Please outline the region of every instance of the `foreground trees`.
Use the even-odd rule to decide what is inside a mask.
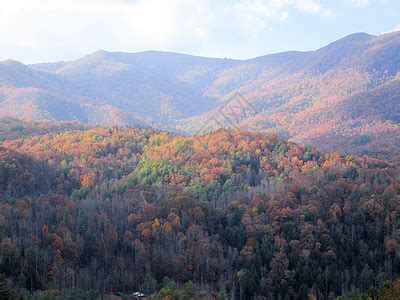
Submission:
[[[310,147],[302,147],[283,141],[272,135],[219,131],[202,136],[186,137],[127,128],[97,128],[84,131],[75,131],[4,142],[0,162],[0,167],[14,165],[3,181],[0,208],[0,271],[13,281],[17,290],[51,290],[66,298],[74,290],[103,294],[140,291],[160,297],[184,295],[188,297],[197,292],[233,295],[246,300],[255,296],[304,298],[311,294],[323,299],[355,290],[363,291],[384,281],[396,279],[400,271],[399,232],[400,185],[395,168],[377,160],[320,153]],[[23,178],[35,178],[40,184],[39,194],[28,189]]]

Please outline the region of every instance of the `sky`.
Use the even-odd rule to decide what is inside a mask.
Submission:
[[[13,59],[26,63],[48,62],[73,60],[98,50],[132,52],[151,50],[169,51],[211,57],[245,59],[272,53],[293,50],[314,50],[352,33],[364,32],[376,35],[400,29],[400,0],[395,0],[0,0],[0,60]]]

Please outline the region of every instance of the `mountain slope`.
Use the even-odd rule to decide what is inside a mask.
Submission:
[[[146,118],[150,118],[156,123],[167,124],[178,118],[190,117],[207,111],[216,106],[215,100],[203,95],[203,91],[213,82],[221,70],[236,64],[233,60],[212,59],[172,53],[150,51],[136,54],[120,53],[109,53],[102,50],[74,61],[64,64],[60,68],[53,70],[55,74],[64,78],[65,82],[73,87],[74,91],[85,97],[89,98],[97,105],[110,105],[129,114],[138,114]],[[129,120],[121,120],[121,123],[129,123]],[[40,69],[41,66],[34,66]]]
[[[242,66],[234,67],[224,73],[207,92],[230,102],[204,115],[179,122],[178,127],[194,130],[211,119],[219,119],[214,123],[218,128],[219,124],[254,130],[273,130],[295,141],[304,142],[312,142],[323,148],[327,144],[318,142],[334,137],[331,132],[336,132],[335,137],[329,144],[330,149],[348,151],[359,154],[364,152],[357,147],[350,147],[360,131],[377,146],[377,151],[387,143],[386,135],[381,135],[381,131],[388,130],[393,138],[400,136],[399,122],[397,115],[400,105],[395,86],[400,69],[400,32],[376,37],[364,34],[355,34],[331,44],[317,51],[304,53],[294,52],[262,57],[250,61],[246,69]],[[375,94],[381,90],[380,86],[387,91],[383,100]],[[337,137],[345,141],[347,147],[337,147]],[[355,111],[364,116],[364,121],[355,119]],[[250,109],[243,114],[243,98]],[[379,107],[379,112],[371,110],[371,106]],[[234,82],[238,77],[246,79],[239,82]],[[398,151],[394,161],[399,161]],[[392,86],[391,90],[385,86]],[[380,118],[385,114],[385,119]],[[397,151],[400,145],[396,145]]]
[[[8,116],[33,119],[76,120],[87,123],[106,124],[155,125],[190,133],[222,127],[234,127],[248,130],[273,131],[294,141],[306,143],[311,142],[324,149],[337,150],[358,154],[366,153],[400,163],[400,147],[394,138],[400,135],[398,85],[400,66],[400,31],[388,34],[374,36],[362,33],[353,34],[315,51],[279,53],[242,61],[198,57],[181,54],[151,51],[133,54],[99,51],[74,61],[27,66],[11,61],[0,63],[0,116]]]

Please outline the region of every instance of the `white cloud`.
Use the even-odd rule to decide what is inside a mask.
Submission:
[[[9,0],[0,0],[0,53],[15,48],[36,52],[60,53],[60,59],[67,54],[59,52],[70,48],[80,49],[80,52],[86,53],[103,48],[122,51],[132,49],[139,50],[163,48],[168,49],[179,39],[185,38],[190,39],[192,43],[207,36],[209,20],[207,10],[207,0],[194,1],[178,0],[139,0],[135,1],[111,0]],[[77,50],[71,50],[71,56],[76,55]]]
[[[371,2],[370,0],[346,0],[346,2],[349,6],[364,7],[368,6],[372,3]]]
[[[299,10],[306,12],[314,13],[318,13],[321,11],[321,7],[319,4],[312,0],[305,0],[301,1],[298,1],[297,7],[298,5]]]
[[[315,0],[242,0],[225,6],[225,12],[234,16],[249,27],[253,27],[265,29],[268,28],[271,21],[277,21],[282,22],[286,21],[289,16],[289,10],[294,9],[299,12],[314,14],[319,14],[325,17],[330,16],[330,11]]]
[[[259,40],[260,34],[271,31],[278,24],[284,23],[295,14],[310,14],[329,17],[330,11],[318,0],[225,0],[221,1],[205,0],[31,0],[0,0],[0,60],[13,57],[26,63],[41,61],[50,61],[72,59],[97,50],[134,52],[152,49],[193,53],[216,56],[237,53],[246,47],[253,49],[254,41]],[[230,37],[232,32],[241,37]],[[232,48],[231,53],[225,53]],[[209,49],[221,49],[216,51]]]

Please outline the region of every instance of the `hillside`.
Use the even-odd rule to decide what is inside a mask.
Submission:
[[[0,239],[2,263],[0,269],[11,281],[18,282],[15,293],[54,299],[73,294],[72,298],[96,299],[99,295],[129,293],[139,290],[158,299],[166,297],[191,297],[205,295],[241,297],[247,299],[262,296],[270,298],[306,298],[310,296],[325,298],[357,291],[362,292],[400,275],[399,229],[400,183],[395,168],[382,161],[366,157],[343,156],[337,153],[322,153],[311,147],[305,147],[280,139],[274,134],[221,130],[201,135],[185,136],[146,129],[95,127],[90,129],[40,134],[27,138],[5,140],[0,151]]]
[[[277,133],[281,136],[302,143],[311,143],[326,150],[335,150],[360,155],[367,154],[396,163],[400,162],[399,145],[394,138],[400,135],[398,86],[400,66],[400,32],[375,36],[360,33],[351,35],[315,51],[303,52],[286,52],[245,60],[215,59],[172,53],[149,51],[135,54],[99,51],[74,61],[26,66],[14,61],[0,62],[0,116],[10,116],[20,118],[55,120],[75,120],[85,123],[109,125],[151,125],[189,133],[215,129],[222,126]],[[250,109],[244,113],[239,100],[243,98]]]
[[[248,61],[246,65],[232,68],[222,74],[207,93],[229,102],[223,108],[219,107],[203,115],[179,122],[178,128],[194,130],[216,117],[214,129],[222,124],[228,127],[235,127],[259,131],[274,131],[294,141],[313,144],[324,149],[334,150],[361,155],[366,153],[366,148],[376,150],[374,155],[381,158],[388,158],[386,149],[394,145],[395,151],[390,150],[392,161],[399,163],[399,143],[393,143],[393,138],[400,136],[398,114],[400,103],[396,87],[400,63],[400,32],[376,37],[364,34],[352,35],[313,52],[292,52],[263,57]],[[367,145],[357,146],[358,139],[363,139]]]
[[[25,138],[38,135],[43,135],[47,133],[59,133],[64,131],[73,130],[81,130],[90,128],[90,125],[85,125],[75,121],[44,121],[22,120],[12,118],[8,117],[3,117],[5,118],[0,118],[0,143],[5,140],[9,140],[21,138]]]

